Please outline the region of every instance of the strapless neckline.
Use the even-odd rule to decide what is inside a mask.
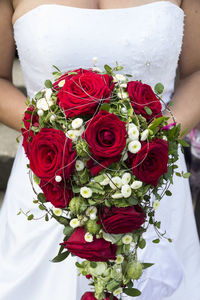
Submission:
[[[73,10],[77,10],[89,13],[89,12],[96,13],[102,13],[104,14],[116,12],[116,13],[120,12],[125,12],[129,11],[131,12],[139,9],[150,8],[157,5],[170,6],[176,9],[182,13],[184,14],[184,12],[182,8],[175,4],[170,1],[157,1],[153,2],[141,5],[125,8],[105,9],[94,9],[82,8],[70,6],[68,6],[60,4],[42,4],[28,11],[22,15],[18,18],[16,20],[13,25],[14,28],[24,19],[28,17],[34,12],[41,9],[50,8],[54,9],[55,7],[59,7],[63,9]]]

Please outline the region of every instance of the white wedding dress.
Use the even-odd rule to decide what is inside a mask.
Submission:
[[[157,82],[161,82],[165,85],[164,101],[168,103],[173,93],[176,70],[182,44],[184,21],[184,13],[179,7],[167,1],[160,1],[136,7],[120,9],[94,10],[68,7],[61,5],[42,5],[30,11],[18,19],[14,26],[14,33],[26,84],[28,95],[31,96],[43,86],[44,80],[52,77],[53,65],[57,65],[62,71],[82,67],[92,67],[92,57],[98,57],[99,61],[98,67],[102,68],[105,63],[114,66],[116,61],[123,65],[126,73],[132,74],[134,78],[149,84],[153,87]],[[84,291],[91,289],[87,285],[89,281],[77,275],[77,271],[74,265],[76,259],[71,257],[62,263],[54,264],[49,261],[56,255],[63,237],[62,226],[53,221],[47,222],[43,220],[35,221],[27,221],[23,215],[16,216],[20,208],[26,212],[30,209],[35,215],[39,214],[37,207],[32,201],[34,197],[26,166],[27,160],[20,145],[15,161],[0,215],[0,300],[79,300]],[[135,299],[142,300],[199,300],[200,274],[200,251],[193,213],[188,181],[177,177],[174,185],[171,189],[173,196],[164,198],[158,212],[158,217],[162,222],[162,227],[173,240],[172,245],[164,240],[157,246],[151,242],[155,234],[151,229],[147,234],[147,248],[140,253],[140,259],[146,262],[155,262],[154,266],[146,270],[143,276],[136,286],[142,290],[143,295]],[[180,153],[179,170],[185,170],[184,156]]]

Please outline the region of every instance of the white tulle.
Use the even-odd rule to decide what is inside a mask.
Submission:
[[[29,97],[43,87],[44,80],[52,77],[53,65],[58,66],[62,71],[79,67],[92,67],[92,57],[98,57],[98,67],[102,68],[105,63],[114,66],[116,61],[125,66],[125,72],[133,75],[134,79],[142,80],[153,87],[157,82],[161,82],[165,85],[164,101],[168,103],[173,93],[176,70],[182,44],[184,20],[184,13],[179,7],[167,1],[161,1],[127,9],[107,10],[94,10],[75,8],[59,5],[42,5],[30,11],[16,21],[13,29]],[[0,215],[0,300],[12,300],[16,299],[25,300],[80,300],[83,292],[90,289],[87,279],[78,276],[74,265],[75,259],[71,257],[62,263],[54,264],[49,261],[56,255],[63,236],[62,227],[53,221],[47,222],[43,220],[28,222],[25,217],[16,215],[20,208],[26,212],[30,209],[34,214],[38,215],[37,206],[31,202],[34,197],[26,168],[27,160],[20,145],[15,161]],[[162,229],[166,230],[174,242],[170,244],[164,239],[158,246],[151,243],[156,234],[151,230],[146,234],[147,246],[139,255],[139,259],[156,264],[151,268],[147,269],[136,285],[144,293],[137,300],[199,300],[200,272],[200,249],[194,219],[188,181],[176,177],[172,191],[174,196],[164,198],[158,211],[158,217],[162,222]],[[179,166],[181,170],[185,170],[184,157],[180,154]]]

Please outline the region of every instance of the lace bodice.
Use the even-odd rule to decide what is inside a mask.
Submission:
[[[98,65],[101,69],[105,63],[114,67],[116,60],[125,67],[125,72],[133,75],[134,79],[141,80],[149,84],[153,87],[158,82],[162,82],[165,87],[164,100],[168,102],[174,90],[174,82],[178,60],[182,45],[184,13],[179,7],[167,1],[160,1],[136,7],[117,9],[108,9],[104,10],[75,8],[61,5],[41,5],[30,11],[18,19],[14,25],[15,38],[24,75],[26,85],[29,96],[42,87],[45,79],[52,77],[53,65],[58,66],[62,71],[79,67],[90,67],[93,65],[92,58],[97,56],[99,61]]]

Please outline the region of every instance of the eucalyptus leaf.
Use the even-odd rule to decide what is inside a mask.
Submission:
[[[147,106],[144,107],[144,108],[146,112],[148,115],[152,115],[152,110]]]
[[[158,94],[162,94],[164,90],[164,87],[162,83],[157,83],[154,88],[154,91]]]
[[[183,174],[183,178],[189,178],[191,174],[192,173],[188,172]]]
[[[33,220],[34,216],[33,214],[32,214],[28,216],[27,219],[28,221]]]

